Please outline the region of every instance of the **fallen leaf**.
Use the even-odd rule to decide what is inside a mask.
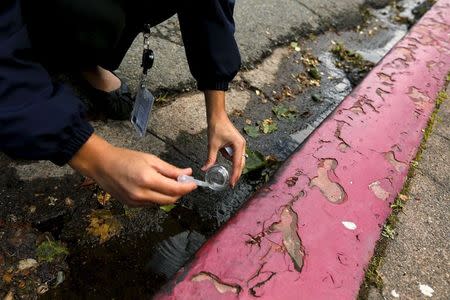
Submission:
[[[300,47],[299,47],[297,42],[291,42],[291,45],[290,43],[291,48],[298,52],[301,50]]]
[[[174,208],[175,208],[176,205],[172,204],[170,205],[166,205],[160,206],[160,210],[161,209],[167,213],[169,212]]]
[[[409,198],[408,196],[403,194],[399,194],[398,196],[400,200],[404,201],[405,202],[410,199]]]
[[[66,206],[71,207],[73,207],[74,203],[74,202],[70,197],[66,197],[64,201],[65,201]]]
[[[19,288],[21,289],[25,288],[26,284],[25,282],[21,280],[18,285]]]
[[[52,196],[48,196],[47,199],[49,202],[48,206],[49,205],[50,206],[55,206],[57,201],[59,200],[57,198]]]
[[[297,111],[295,108],[289,107],[284,106],[280,104],[281,105],[274,106],[272,109],[273,112],[279,120],[283,119],[283,118],[287,119],[292,120],[294,119],[297,113]]]
[[[89,215],[90,223],[87,229],[88,233],[94,236],[99,238],[101,244],[108,240],[112,237],[118,234],[122,228],[122,225],[118,219],[112,215],[112,213],[108,210],[98,210],[93,212]]]
[[[20,271],[36,267],[38,266],[38,262],[34,259],[30,258],[26,259],[24,259],[19,261],[18,266],[18,270],[20,270]]]
[[[247,135],[253,138],[256,138],[260,136],[259,130],[259,126],[246,125],[245,127],[244,125],[244,130]]]
[[[30,214],[35,213],[36,209],[36,206],[32,205],[29,207],[29,212]]]
[[[251,119],[246,119],[245,121],[246,125],[251,125],[253,123]]]
[[[254,171],[263,168],[267,165],[267,162],[262,154],[257,151],[253,151],[249,149],[246,149],[246,153],[248,157],[246,158],[245,167],[242,174],[246,174],[252,171]]]
[[[278,123],[274,122],[271,118],[263,120],[263,121],[260,126],[263,133],[268,134],[275,132],[278,129],[277,124]]]
[[[5,273],[2,277],[2,280],[6,283],[8,284],[11,283],[11,282],[13,278],[13,274],[9,273]]]
[[[36,292],[40,295],[44,294],[45,293],[49,290],[49,288],[47,284],[47,283],[42,284],[44,285],[39,286],[36,290]]]
[[[112,196],[108,193],[104,191],[100,191],[97,195],[97,199],[99,203],[103,206],[104,206],[110,201],[111,197]]]

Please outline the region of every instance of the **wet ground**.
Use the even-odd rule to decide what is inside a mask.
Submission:
[[[29,163],[12,162],[0,154],[0,167],[5,175],[0,177],[0,296],[20,298],[35,298],[39,295],[51,299],[71,296],[77,298],[150,298],[191,256],[251,195],[268,180],[277,168],[311,133],[358,83],[371,68],[406,32],[416,17],[411,11],[422,1],[398,1],[397,5],[375,10],[370,8],[364,11],[365,22],[356,28],[339,32],[330,31],[300,39],[275,50],[256,69],[242,72],[232,86],[231,94],[245,102],[245,109],[240,103],[230,111],[233,122],[242,130],[248,140],[249,156],[246,174],[235,189],[221,192],[199,190],[186,197],[172,209],[163,210],[157,206],[145,209],[129,209],[112,199],[93,183],[66,169],[55,171],[54,167],[45,163],[37,163],[30,167]],[[167,128],[164,121],[168,113],[176,114],[177,109],[188,115],[182,106],[184,102],[193,103],[197,94],[186,94],[171,98],[162,98],[154,114],[153,125],[144,141],[129,137],[129,125],[119,122],[95,123],[98,132],[116,144],[154,153],[173,164],[193,166],[195,174],[201,176],[199,168],[205,159],[206,130],[187,123],[180,123],[179,129]],[[347,149],[343,139],[342,152]]]

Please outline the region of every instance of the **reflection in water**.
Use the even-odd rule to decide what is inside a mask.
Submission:
[[[168,278],[172,277],[193,255],[201,246],[205,241],[205,237],[196,231],[184,231],[161,242],[157,245],[153,251],[152,256],[146,266],[146,271],[165,276]]]

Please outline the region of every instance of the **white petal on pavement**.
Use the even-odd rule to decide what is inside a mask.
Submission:
[[[422,293],[423,294],[428,297],[432,297],[434,292],[433,288],[432,288],[429,286],[425,284],[419,284],[419,288]]]
[[[400,294],[399,296],[399,292],[398,294],[395,289],[391,291],[391,295],[395,298],[399,298]]]
[[[358,227],[357,226],[355,223],[348,221],[342,221],[342,223],[344,226],[345,227],[350,230],[354,230]]]

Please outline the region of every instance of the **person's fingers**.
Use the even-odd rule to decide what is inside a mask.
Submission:
[[[182,169],[168,163],[163,160],[162,160],[155,156],[154,160],[151,164],[159,173],[167,177],[169,177],[175,179],[180,175],[191,175],[192,173],[192,169],[190,168],[186,168]]]
[[[148,185],[149,189],[162,194],[170,196],[182,196],[186,194],[191,192],[197,188],[197,185],[193,182],[180,183],[177,181],[157,173],[151,180]]]
[[[235,144],[233,148],[234,152],[232,159],[232,173],[230,181],[230,186],[234,187],[241,175],[244,167],[245,165],[245,142],[241,142],[236,144]]]
[[[212,145],[208,147],[208,158],[204,165],[201,169],[202,171],[206,171],[216,163],[218,150],[219,150],[217,146],[213,145]]]

